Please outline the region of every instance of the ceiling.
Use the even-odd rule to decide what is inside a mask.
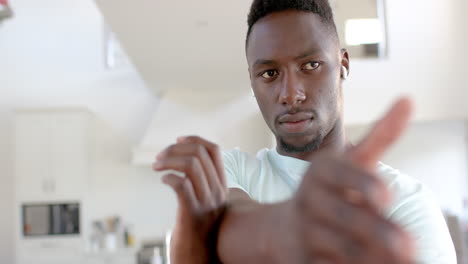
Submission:
[[[229,89],[243,87],[249,88],[249,82],[244,50],[245,35],[247,30],[247,15],[251,0],[224,1],[220,0],[186,1],[129,0],[95,0],[105,19],[117,36],[133,63],[137,68],[149,87],[158,92],[175,89]]]

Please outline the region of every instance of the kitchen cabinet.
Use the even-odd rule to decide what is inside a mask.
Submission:
[[[57,251],[47,254],[41,253],[43,254],[29,254],[31,255],[26,254],[20,255],[17,259],[17,264],[76,264],[81,264],[86,263],[86,259],[83,254],[63,252],[58,254]]]
[[[77,200],[82,198],[87,188],[90,171],[89,160],[91,117],[86,110],[29,110],[17,111],[15,117],[15,168],[17,192],[17,196],[21,201],[62,200]]]
[[[46,196],[53,191],[53,180],[49,172],[50,156],[47,152],[47,148],[50,140],[47,118],[44,114],[35,114],[18,113],[15,117],[15,176],[18,198],[24,198],[39,199]]]
[[[55,113],[50,116],[52,126],[50,135],[52,139],[50,142],[51,170],[51,176],[54,180],[54,195],[71,199],[81,199],[88,188],[90,171],[89,160],[89,153],[90,138],[89,131],[90,125],[89,114],[86,112],[74,112],[70,113]]]

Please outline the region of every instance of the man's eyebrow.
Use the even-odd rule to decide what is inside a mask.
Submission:
[[[321,50],[317,48],[313,48],[296,57],[295,60],[299,60],[313,55],[319,54],[321,51]]]
[[[276,65],[276,62],[272,60],[262,59],[257,59],[254,64],[254,68],[255,66],[266,65]]]
[[[321,53],[321,49],[317,48],[313,48],[309,50],[296,57],[295,56],[295,60],[299,60],[307,57]],[[273,60],[263,59],[257,59],[254,64],[254,67],[262,65],[267,65],[272,66],[277,64],[277,62]]]

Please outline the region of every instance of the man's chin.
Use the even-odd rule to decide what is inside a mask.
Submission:
[[[299,153],[312,152],[318,150],[322,142],[322,138],[321,137],[317,137],[313,139],[301,142],[298,139],[297,142],[291,142],[285,139],[281,138],[279,138],[278,143],[282,150],[289,153]]]

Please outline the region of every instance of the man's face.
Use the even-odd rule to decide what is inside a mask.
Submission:
[[[252,87],[264,118],[268,125],[275,135],[280,146],[287,152],[304,152],[316,149],[341,120],[342,103],[341,84],[340,76],[342,63],[347,67],[347,54],[343,57],[336,39],[328,25],[323,23],[318,15],[309,12],[289,11],[284,11],[271,14],[258,21],[252,29],[247,48],[247,57]]]

